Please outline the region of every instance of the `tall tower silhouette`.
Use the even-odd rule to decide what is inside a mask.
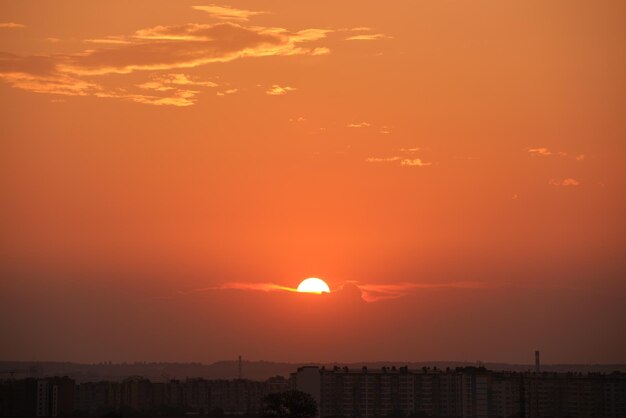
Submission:
[[[540,373],[540,351],[536,350],[538,351],[535,351],[535,371],[536,373]]]

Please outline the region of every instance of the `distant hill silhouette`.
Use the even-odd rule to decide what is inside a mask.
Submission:
[[[56,376],[68,376],[79,382],[104,380],[119,381],[131,376],[141,376],[154,381],[163,381],[171,379],[202,378],[211,379],[234,379],[238,377],[238,361],[219,361],[211,364],[193,363],[150,363],[146,362],[85,364],[66,362],[28,362],[0,361],[0,379],[10,378],[12,370],[14,378]],[[345,363],[292,363],[261,361],[243,361],[243,378],[253,380],[263,380],[277,375],[287,377],[299,367],[305,365],[336,366],[354,368],[368,367],[373,368],[407,366],[411,369],[420,369],[424,367],[436,367],[440,369],[470,366],[477,366],[476,362],[444,361],[416,362],[394,362],[388,361]],[[609,373],[613,371],[626,371],[626,364],[542,364],[542,371],[561,372],[578,372],[585,373],[592,372]],[[482,363],[488,369],[498,371],[531,371],[535,366],[528,364]]]

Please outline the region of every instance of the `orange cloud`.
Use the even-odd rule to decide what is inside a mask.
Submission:
[[[432,163],[423,161],[419,158],[407,158],[399,156],[394,156],[390,157],[382,157],[384,158],[374,157],[368,158],[364,161],[371,163],[377,163],[398,162],[401,166],[416,167],[423,167],[432,165]]]
[[[580,185],[580,183],[578,180],[571,178],[566,178],[561,180],[555,179],[550,179],[549,184],[553,186],[564,187],[576,187]]]
[[[292,34],[291,36],[294,42],[302,43],[303,42],[311,42],[319,40],[326,38],[328,34],[333,32],[333,30],[327,29],[310,28],[310,29],[301,30]],[[268,29],[270,28],[264,30],[264,32],[268,33],[270,32],[280,34],[285,34],[286,30],[279,28]]]
[[[370,123],[366,122],[361,122],[359,123],[351,123],[346,126],[349,128],[363,128],[370,127],[371,125]]]
[[[160,25],[153,27],[137,30],[132,37],[139,40],[177,41],[208,41],[212,40],[216,30],[222,27],[227,28],[231,25],[230,23],[214,24],[201,24],[189,23],[188,24],[169,26],[165,25]],[[232,24],[232,27],[241,27],[236,24]]]
[[[398,161],[402,160],[402,157],[396,156],[392,156],[394,157],[386,157],[382,158],[376,157],[368,158],[364,161],[374,163],[391,162]]]
[[[399,298],[409,295],[415,291],[421,289],[483,289],[488,287],[484,282],[471,281],[466,282],[436,283],[414,283],[406,282],[387,284],[364,284],[356,282],[351,282],[361,290],[363,299],[368,302],[376,302],[382,300]]]
[[[81,96],[90,95],[97,97],[117,98],[146,104],[161,105],[186,106],[194,104],[197,92],[189,87],[218,87],[214,82],[193,80],[181,73],[154,76],[150,81],[134,85],[135,87],[160,93],[169,92],[165,97],[129,92],[127,85],[107,89],[88,78],[110,74],[127,74],[137,71],[169,71],[195,67],[217,62],[225,62],[245,57],[286,56],[295,55],[317,55],[328,53],[328,49],[323,47],[307,48],[303,44],[322,39],[331,31],[324,29],[308,29],[292,32],[280,28],[246,27],[234,23],[225,22],[214,24],[189,24],[170,26],[157,26],[139,30],[129,37],[115,36],[87,40],[87,42],[108,44],[106,48],[91,49],[75,54],[40,56],[20,56],[0,52],[0,79],[17,88],[40,93]],[[269,94],[278,95],[293,91],[293,87],[273,86]],[[218,95],[231,94],[238,90],[232,89],[218,93]]]
[[[12,87],[33,92],[71,96],[85,96],[102,91],[102,87],[97,84],[88,82],[77,78],[59,74],[53,74],[49,75],[43,74],[31,74],[24,72],[0,72],[0,79],[12,86]]]
[[[534,148],[528,149],[528,151],[530,154],[542,156],[549,156],[553,155],[553,151],[552,153],[548,148],[540,147],[542,148]]]
[[[350,293],[366,302],[375,302],[408,296],[418,290],[457,289],[485,289],[489,287],[486,283],[478,281],[452,282],[444,283],[417,283],[405,282],[380,284],[366,283],[362,283],[355,281],[348,281],[338,286],[329,294],[332,296]],[[261,292],[297,292],[298,289],[269,282],[254,283],[234,282],[228,282],[220,285],[195,289],[188,291],[178,291],[177,293],[181,295],[187,295],[200,292],[231,290]]]
[[[345,28],[341,30],[346,31],[355,31],[353,32],[362,31],[370,31],[374,30],[373,28],[369,27],[355,27],[353,28]]]
[[[403,166],[408,166],[421,167],[433,165],[429,162],[425,162],[418,158],[414,158],[412,159],[404,159],[399,162]]]
[[[271,95],[284,95],[291,91],[293,91],[298,90],[295,88],[287,86],[283,87],[279,85],[273,85],[270,89],[266,91],[266,94]]]
[[[234,282],[232,283],[226,283],[218,287],[217,289],[224,289],[243,290],[266,291],[288,291],[293,292],[297,291],[296,289],[272,283],[246,283]]]
[[[253,283],[233,282],[229,282],[216,286],[200,288],[187,291],[178,291],[177,293],[181,295],[187,295],[200,292],[227,290],[256,291],[268,292],[277,291],[297,292],[297,289],[273,283]]]
[[[0,28],[11,29],[23,28],[26,26],[24,25],[19,23],[11,22],[3,22],[1,23],[0,24]]]
[[[253,57],[313,54],[315,50],[304,48],[299,44],[324,38],[326,30],[310,29],[293,33],[283,29],[254,27],[248,28],[232,23],[220,23],[212,25],[189,24],[174,26],[161,26],[137,31],[133,42],[129,44],[122,44],[115,48],[89,50],[79,54],[67,56],[57,62],[58,71],[80,75],[127,74],[136,71],[170,70],[196,67],[217,62],[226,62],[245,57]]]
[[[131,42],[132,41],[128,40],[121,36],[108,36],[103,38],[87,39],[82,42],[90,43],[99,44],[130,44]]]
[[[223,96],[233,94],[239,91],[237,90],[239,89],[234,88],[233,89],[229,89],[224,91],[218,92],[215,94],[218,96]]]
[[[94,96],[102,98],[113,98],[132,101],[138,103],[160,106],[167,106],[186,107],[195,104],[195,97],[198,93],[197,91],[185,90],[178,90],[170,96],[163,97],[138,94],[125,93],[121,93],[113,91],[108,91],[95,93]]]
[[[127,100],[139,103],[155,105],[189,106],[195,103],[194,98],[198,92],[184,89],[167,88],[164,84],[155,82],[151,87],[157,91],[176,90],[168,96],[164,97],[129,93],[123,90],[109,90],[96,83],[86,81],[75,77],[57,73],[33,73],[15,71],[11,72],[0,72],[0,79],[15,88],[26,90],[33,92],[66,96],[89,96]],[[182,82],[179,74],[167,80],[171,83]],[[4,66],[2,60],[0,60],[0,69]]]
[[[537,156],[550,156],[571,157],[567,152],[560,151],[558,152],[554,152],[547,148],[543,147],[535,148],[528,149],[528,153]],[[575,156],[571,156],[577,161],[583,161],[587,158],[584,154],[580,154]]]
[[[161,91],[170,91],[175,89],[180,86],[188,86],[207,87],[211,88],[218,87],[218,84],[210,81],[202,81],[192,80],[188,75],[177,73],[179,74],[171,74],[153,77],[152,81],[136,85],[143,89]]]
[[[200,6],[192,6],[192,9],[205,12],[211,15],[212,17],[223,20],[230,20],[247,21],[251,17],[263,14],[267,12],[251,11],[243,9],[238,9],[228,6],[222,6],[211,4],[212,5]]]
[[[312,50],[311,50],[310,54],[314,56],[317,56],[329,54],[331,50],[329,48],[325,47],[317,47]]]
[[[378,34],[364,34],[351,36],[345,39],[350,41],[354,40],[359,41],[368,41],[384,39],[394,39],[391,37],[381,33],[376,33]]]

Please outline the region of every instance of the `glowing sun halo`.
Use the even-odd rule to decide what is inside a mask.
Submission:
[[[316,293],[314,294],[330,293],[330,289],[328,285],[322,280],[318,278],[307,278],[300,283],[297,288],[297,292],[306,293]]]

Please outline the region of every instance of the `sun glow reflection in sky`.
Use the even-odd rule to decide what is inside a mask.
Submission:
[[[0,359],[78,361],[220,361],[239,352],[250,358],[293,362],[326,361],[468,359],[525,364],[536,348],[552,363],[626,363],[626,337],[626,289],[626,55],[624,51],[625,0],[396,0],[387,3],[357,0],[230,0],[40,1],[3,1],[0,10],[0,325]],[[371,344],[373,331],[384,344]]]

